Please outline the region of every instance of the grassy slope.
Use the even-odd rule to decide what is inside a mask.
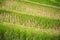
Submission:
[[[54,28],[60,29],[59,27],[60,25],[60,20],[58,19],[52,19],[45,17],[43,17],[39,16],[41,17],[29,15],[24,14],[11,11],[4,10],[0,10],[1,14],[0,12],[0,21],[4,22],[8,22],[15,23],[27,26],[27,27],[30,26],[28,27],[32,26],[36,27],[37,29],[37,27],[42,28],[53,28],[56,29]]]
[[[53,2],[56,0],[42,0],[44,1],[40,0],[27,0],[30,1],[42,4],[44,4],[48,6],[49,5],[53,6],[60,7],[60,2],[59,4],[60,1],[58,0],[55,1],[57,2]],[[58,3],[58,1],[59,1],[59,2]]]
[[[53,0],[55,1],[59,3],[60,3],[60,0]]]
[[[17,1],[7,1],[4,6],[3,4],[1,8],[13,11],[22,12],[24,13],[22,14],[26,14],[36,16],[40,16],[45,17],[45,16],[50,18],[59,19],[60,19],[60,10],[55,8],[48,7],[39,5],[33,3],[29,3],[28,1],[28,3],[23,1],[17,2],[19,1],[15,2]],[[17,6],[17,4],[18,4],[18,5]]]
[[[2,22],[1,24],[0,22],[0,38],[1,36],[0,40],[28,40],[26,39],[30,40],[34,40],[32,39],[37,40],[41,40],[39,39],[44,40],[48,40],[46,39],[51,40],[55,40],[56,37],[56,40],[60,40],[60,35],[59,30],[49,29],[42,29],[29,27],[23,27],[20,25],[7,23],[6,22]]]
[[[16,2],[16,1],[12,1],[12,0],[11,1],[5,1],[5,2],[2,1],[1,4],[2,4],[2,2],[3,2],[3,5],[0,5],[0,33],[1,35],[0,35],[1,38],[0,38],[0,40],[19,40],[20,39],[20,40],[27,40],[28,39],[28,40],[33,40],[34,39],[34,40],[40,40],[41,39],[41,40],[46,40],[47,39],[47,40],[60,40],[60,31],[59,30],[55,30],[55,27],[56,29],[60,29],[60,19],[59,18],[60,16],[59,15],[60,15],[60,10],[55,8],[50,8],[50,7],[41,6],[41,5],[35,5],[34,3],[32,4],[28,2],[24,2],[24,1],[23,2],[22,1],[21,2],[20,1],[19,2],[18,1]],[[43,15],[42,17],[41,15],[38,14],[38,15],[36,13],[38,13],[37,11],[40,11],[39,13],[41,14],[40,12],[43,12],[46,11],[47,14],[46,16]],[[53,16],[54,15],[54,17],[52,17],[50,16],[49,18],[47,15],[50,14]],[[42,8],[44,11],[41,11],[41,9],[38,8]],[[29,8],[32,9],[33,11],[29,10]],[[44,9],[47,9],[47,10],[44,10]],[[35,10],[36,10],[36,13],[35,13]],[[48,11],[48,13],[47,12]],[[38,16],[38,15],[40,15]],[[45,16],[43,17],[43,16]],[[6,22],[4,23],[4,22]],[[21,26],[21,25],[23,25]],[[40,28],[42,28],[40,29]],[[46,29],[46,28],[48,28]],[[28,7],[29,7],[29,8]],[[34,8],[35,7],[35,8]],[[43,8],[42,7],[43,7]],[[28,9],[27,9],[28,8]],[[33,9],[34,9],[34,10]],[[36,16],[37,15],[37,16]],[[57,16],[56,16],[57,15]],[[44,29],[43,28],[44,28]],[[56,38],[56,39],[55,39]]]

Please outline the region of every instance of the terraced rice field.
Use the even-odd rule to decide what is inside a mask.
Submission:
[[[40,0],[29,0],[27,1],[35,2],[39,4],[46,5],[47,6],[51,6],[60,7],[60,0],[42,0],[44,1]]]
[[[1,0],[0,3],[0,40],[60,40],[60,2],[59,4],[60,1],[58,0],[43,0],[45,1],[39,0]]]

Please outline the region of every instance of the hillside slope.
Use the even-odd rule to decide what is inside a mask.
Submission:
[[[39,0],[0,0],[0,40],[60,40],[60,2],[59,4],[60,1],[58,0],[43,0],[45,1]]]

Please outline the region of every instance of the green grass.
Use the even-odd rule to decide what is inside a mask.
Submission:
[[[4,22],[3,22],[1,23],[0,24],[0,38],[1,36],[0,40],[24,40],[28,39],[29,40],[34,40],[32,39],[37,40],[41,40],[39,39],[43,40],[47,40],[46,39],[50,40],[54,40],[56,38],[58,40],[60,39],[59,36],[60,38],[59,34],[60,36],[60,34],[58,30],[55,30],[55,31],[51,29],[52,30],[48,29],[47,30],[45,29],[46,30],[42,29],[43,30],[39,29],[39,30],[36,28],[29,27],[31,28],[27,27],[23,27],[20,25],[16,24],[12,24]],[[56,34],[57,32],[58,34]],[[36,29],[37,29],[37,30],[36,31]],[[55,36],[56,36],[56,37],[55,38]]]
[[[3,5],[4,5],[5,1],[6,0],[0,0],[0,6]]]
[[[60,0],[54,0],[59,3],[60,3]]]
[[[40,0],[27,0],[30,1],[42,4],[50,5],[60,7],[60,6],[59,2],[56,3],[50,0],[42,0],[44,1]],[[55,1],[60,1],[58,0],[57,0]]]
[[[60,20],[58,19],[52,19],[47,17],[43,17],[39,16],[38,18],[38,16],[34,16],[21,13],[19,13],[11,11],[4,10],[0,10],[0,15],[2,15],[0,19],[0,22],[6,22],[11,23],[24,25],[28,27],[29,25],[29,27],[33,26],[37,28],[39,27],[40,28],[54,28],[55,30],[55,28],[59,29],[60,24]]]
[[[60,40],[60,17],[59,19],[60,15],[60,1],[58,0],[0,0],[0,40]]]
[[[58,9],[53,7],[52,9],[52,7],[48,7],[40,5],[39,5],[32,3],[24,1],[18,1],[20,2],[14,1],[8,1],[4,4],[6,5],[1,6],[0,9],[4,10],[2,9],[9,10],[19,12],[23,12],[21,13],[26,14],[36,16],[40,16],[45,17],[45,16],[50,18],[59,19],[60,19],[59,16],[60,18],[60,11],[58,7]]]

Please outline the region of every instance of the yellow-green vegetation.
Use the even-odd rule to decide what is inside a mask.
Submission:
[[[60,20],[58,19],[49,19],[48,17],[44,17],[38,16],[40,17],[36,16],[35,16],[24,14],[11,11],[4,10],[0,10],[1,14],[0,12],[0,21],[3,22],[9,22],[10,24],[10,22],[15,24],[19,23],[18,24],[24,25],[28,27],[29,25],[29,27],[32,26],[42,28],[55,28],[53,29],[58,28],[59,28],[60,24]]]
[[[0,40],[60,40],[60,2],[59,4],[60,1],[58,0],[42,0],[44,1],[40,0],[0,0]]]
[[[47,5],[48,7],[48,5],[53,6],[60,7],[60,0],[42,0],[44,1],[40,0],[27,0],[29,1],[38,3],[43,5]]]
[[[59,36],[60,38],[60,32],[59,34],[60,31],[59,30],[49,29],[43,29],[31,27],[25,27],[27,26],[23,27],[21,26],[23,25],[14,24],[3,22],[0,24],[0,38],[1,36],[0,40],[56,40],[54,39],[59,40],[60,40]]]

